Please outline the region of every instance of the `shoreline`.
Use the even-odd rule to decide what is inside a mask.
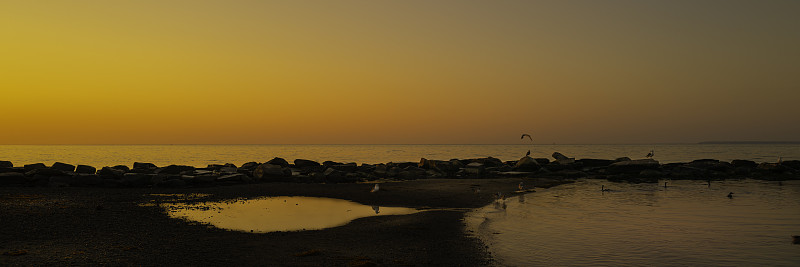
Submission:
[[[361,218],[342,226],[320,230],[255,234],[224,230],[168,217],[160,207],[138,205],[159,199],[155,194],[210,194],[201,201],[284,195],[341,198],[369,205],[471,209],[481,207],[494,201],[494,192],[506,192],[513,196],[520,180],[530,186],[551,187],[566,181],[545,179],[504,178],[500,179],[431,179],[382,183],[382,191],[370,193],[371,184],[299,184],[283,182],[196,188],[123,188],[115,190],[74,187],[66,188],[0,187],[0,223],[0,254],[23,253],[17,256],[1,255],[1,265],[33,265],[42,264],[77,265],[94,264],[129,265],[224,265],[363,266],[453,265],[472,266],[492,265],[492,259],[482,242],[464,231],[464,211],[426,211],[408,215],[382,216]],[[482,188],[481,193],[475,194],[474,187]]]

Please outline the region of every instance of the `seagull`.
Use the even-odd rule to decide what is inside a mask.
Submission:
[[[733,198],[733,194],[735,193],[731,192],[726,196],[731,199]]]
[[[652,158],[654,155],[654,150],[651,150],[646,156],[646,158]]]
[[[521,139],[525,139],[523,138],[527,136],[532,142],[532,137],[528,134],[522,134],[521,137]]]
[[[527,157],[530,156],[531,152],[532,151],[528,150],[525,156]]]
[[[375,184],[375,185],[370,192],[373,193],[374,193],[380,190],[379,184]]]
[[[518,186],[519,191],[520,190],[524,190],[524,186],[523,182],[520,182]]]
[[[612,191],[609,189],[604,188],[604,185],[601,185],[601,192],[603,192]]]

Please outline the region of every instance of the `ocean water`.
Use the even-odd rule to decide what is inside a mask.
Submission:
[[[532,157],[551,158],[552,152],[558,152],[577,159],[588,158],[614,159],[620,157],[643,158],[651,149],[655,150],[655,159],[662,163],[679,162],[686,162],[697,159],[711,158],[728,161],[736,159],[744,159],[759,162],[775,162],[781,157],[785,160],[800,159],[800,144],[761,144],[757,145],[741,144],[730,145],[716,144],[656,145],[531,145],[521,144],[519,145],[0,145],[0,160],[12,161],[15,166],[41,162],[49,165],[55,162],[62,162],[72,164],[83,164],[98,167],[120,165],[130,166],[135,162],[149,162],[161,166],[176,164],[204,167],[210,164],[232,163],[238,165],[251,161],[264,162],[278,156],[289,161],[300,158],[322,162],[328,160],[347,163],[352,162],[358,163],[417,162],[422,158],[442,160],[487,157],[491,156],[506,161],[519,159],[530,149]]]
[[[800,235],[800,181],[785,181],[781,183],[769,181],[746,180],[714,182],[709,186],[703,181],[669,181],[666,189],[662,184],[631,184],[588,179],[507,199],[467,214],[467,228],[487,244],[494,257],[501,266],[797,266],[800,261],[800,245],[792,245],[792,235]],[[613,191],[600,192],[603,185]],[[728,192],[734,192],[732,199],[727,197]]]

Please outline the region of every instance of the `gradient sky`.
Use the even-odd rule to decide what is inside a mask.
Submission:
[[[338,144],[519,143],[520,133],[531,133],[536,143],[659,143],[740,140],[784,141],[800,139],[800,1],[235,1],[28,1],[0,0],[0,144]]]

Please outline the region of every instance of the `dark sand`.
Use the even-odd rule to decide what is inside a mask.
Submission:
[[[139,205],[160,198],[149,194],[212,194],[203,200],[214,200],[268,196],[313,196],[346,199],[369,205],[413,207],[418,208],[478,208],[494,201],[493,194],[500,191],[512,196],[522,178],[503,179],[437,179],[382,183],[380,192],[370,193],[373,184],[316,184],[270,183],[200,188],[56,188],[10,187],[0,188],[0,254],[0,265],[189,265],[196,266],[221,265],[342,266],[484,266],[494,264],[482,242],[465,232],[463,220],[465,211],[429,211],[408,215],[371,217],[358,219],[346,225],[322,230],[255,234],[223,230],[168,217],[160,207]],[[543,179],[525,179],[525,185],[549,187],[563,182]],[[480,188],[482,193],[476,194],[473,188]]]

